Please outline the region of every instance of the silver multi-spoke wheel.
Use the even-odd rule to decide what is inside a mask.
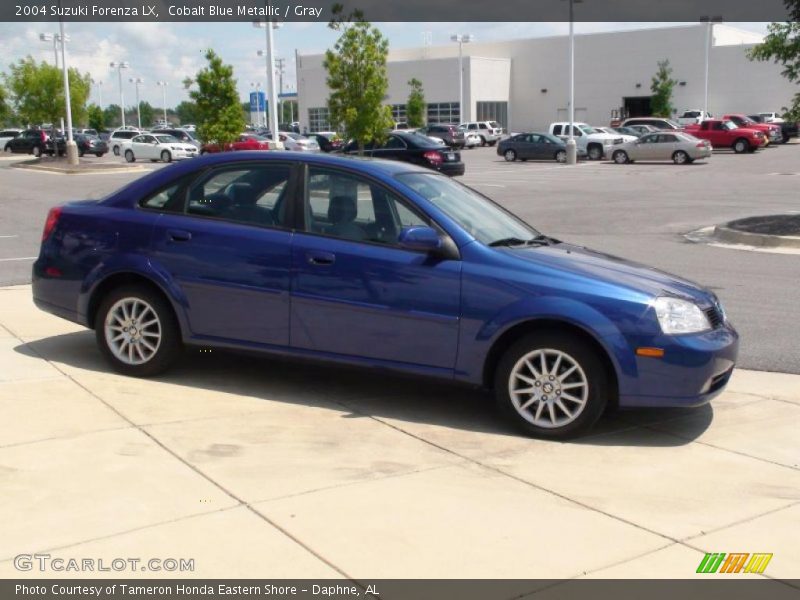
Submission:
[[[141,365],[151,360],[158,350],[162,339],[162,329],[160,320],[154,308],[147,302],[140,298],[132,297],[125,297],[113,304],[106,314],[104,329],[105,339],[109,349],[116,359],[128,365]]]
[[[589,396],[589,382],[583,368],[572,356],[559,350],[548,348],[541,348],[527,353],[519,359],[511,370],[508,383],[508,390],[511,401],[519,415],[536,427],[547,429],[560,428],[576,420],[586,407]]]

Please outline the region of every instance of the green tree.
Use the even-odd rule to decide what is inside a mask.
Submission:
[[[197,107],[195,103],[190,101],[183,101],[177,105],[174,112],[181,124],[196,123],[197,119]]]
[[[326,52],[324,63],[328,75],[326,81],[331,92],[327,102],[332,127],[343,127],[346,136],[354,139],[358,142],[359,153],[363,154],[364,145],[371,141],[380,141],[385,138],[386,131],[393,123],[390,107],[383,104],[388,88],[387,66],[388,41],[379,30],[363,19],[363,14],[357,10],[347,17],[342,16],[342,5],[333,5],[334,18],[329,24],[330,29],[342,33],[332,49]]]
[[[783,66],[782,75],[791,82],[800,85],[800,0],[785,0],[785,4],[790,13],[790,21],[783,23],[771,23],[768,27],[768,33],[763,43],[757,45],[748,51],[748,56],[751,60],[764,61],[770,60]],[[793,97],[791,106],[781,108],[785,112],[784,118],[795,121],[800,121],[800,90]]]
[[[150,127],[154,123],[155,117],[155,110],[150,103],[146,101],[142,101],[140,104],[140,109],[141,121],[143,128]]]
[[[426,106],[424,93],[421,81],[417,80],[415,77],[407,82],[411,89],[407,102],[406,111],[408,127],[417,128],[424,126],[425,122],[425,116]]]
[[[105,113],[103,109],[96,104],[90,104],[87,108],[87,118],[89,127],[99,132],[105,129]]]
[[[238,138],[245,125],[239,96],[236,87],[236,81],[233,76],[233,66],[223,64],[221,58],[210,48],[204,55],[209,65],[197,73],[195,80],[196,89],[190,91],[190,96],[196,105],[197,131],[199,139],[205,142],[215,142],[222,145],[232,142]]]
[[[25,123],[36,124],[46,122],[57,123],[66,113],[62,70],[44,62],[38,63],[29,56],[10,66],[10,71],[4,78],[13,98],[13,104],[20,120]],[[86,122],[86,103],[91,89],[91,79],[88,73],[80,74],[74,67],[68,70],[70,85],[70,95],[73,123]]]
[[[651,100],[651,111],[653,115],[667,118],[671,117],[673,112],[672,99],[673,90],[678,81],[672,78],[672,70],[668,59],[657,62],[658,70],[652,79],[651,86],[652,97]]]
[[[7,93],[4,87],[0,84],[0,124],[5,124],[10,121],[12,116],[12,112],[10,104],[8,100]]]

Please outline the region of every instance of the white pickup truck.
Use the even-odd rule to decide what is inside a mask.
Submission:
[[[691,109],[683,112],[683,114],[676,120],[681,126],[699,124],[705,120],[713,118],[711,114],[699,109]]]
[[[578,149],[584,150],[590,160],[600,160],[607,156],[611,157],[611,150],[614,145],[623,143],[623,137],[618,134],[614,135],[602,132],[597,130],[585,123],[575,122],[573,125],[573,134]],[[569,122],[556,122],[549,125],[549,133],[558,137],[566,141],[569,137]]]

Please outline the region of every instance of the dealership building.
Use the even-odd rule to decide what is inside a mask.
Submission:
[[[557,36],[494,42],[472,42],[463,45],[464,108],[460,107],[458,44],[391,50],[388,65],[389,87],[387,99],[397,121],[405,120],[405,104],[410,90],[407,82],[414,77],[423,83],[429,122],[460,122],[474,120],[497,120],[510,131],[541,130],[554,121],[567,120],[569,91],[569,37]],[[696,25],[580,35],[575,36],[575,120],[605,126],[621,109],[631,117],[650,114],[650,86],[658,62],[668,58],[676,81],[672,102],[677,111],[704,108],[705,55],[708,25]],[[769,62],[751,62],[746,55],[747,50],[763,39],[761,35],[722,24],[712,25],[709,58],[709,109],[711,113],[779,111],[790,103],[797,88],[780,75],[781,67]],[[301,127],[311,132],[331,129],[326,103],[329,92],[325,82],[324,55],[297,55],[298,98]]]

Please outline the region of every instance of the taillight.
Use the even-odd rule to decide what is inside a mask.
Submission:
[[[696,148],[704,148],[706,145],[706,143],[704,142],[700,142],[696,144]]]
[[[434,151],[428,151],[423,154],[424,158],[434,165],[439,165],[443,163],[443,159],[442,155],[438,152]]]
[[[57,224],[63,210],[59,207],[52,207],[47,216],[42,235],[42,242],[44,242],[50,235],[54,229]]]

